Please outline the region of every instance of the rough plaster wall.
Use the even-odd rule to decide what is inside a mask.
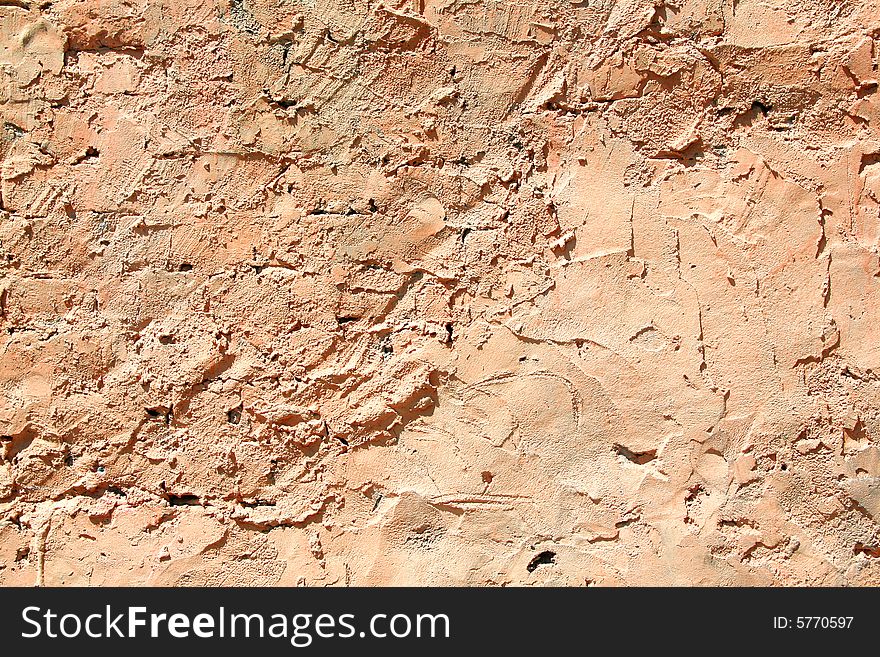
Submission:
[[[880,3],[876,0],[391,0],[0,0],[0,584],[184,585],[585,584],[880,584],[880,345],[876,327],[880,297],[880,96],[877,92]]]

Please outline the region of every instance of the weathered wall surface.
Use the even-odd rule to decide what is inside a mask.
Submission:
[[[0,584],[183,585],[232,584],[880,584],[880,344],[878,337],[880,202],[880,4],[875,0],[476,0],[0,0]]]

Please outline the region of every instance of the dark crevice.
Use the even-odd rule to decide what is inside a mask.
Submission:
[[[145,411],[148,416],[153,419],[163,419],[166,426],[170,424],[173,417],[173,405],[168,407],[164,406],[146,407]]]
[[[772,106],[758,100],[754,100],[751,106],[751,111],[759,111],[762,115],[767,116],[770,111],[772,110]]]
[[[543,565],[552,565],[556,563],[556,553],[552,551],[542,551],[531,560],[527,566],[527,572],[534,572],[539,567]]]
[[[878,83],[874,81],[866,81],[858,85],[856,92],[859,99],[863,98],[876,92],[878,88]]]
[[[170,493],[166,495],[166,499],[171,506],[201,506],[200,499],[197,495],[189,494],[181,494],[179,495]]]
[[[252,508],[261,507],[275,507],[276,503],[269,500],[261,499],[258,498],[250,501],[246,500],[241,500],[240,504],[244,507]]]
[[[880,152],[876,152],[874,153],[869,153],[862,155],[860,164],[859,169],[859,175],[868,167],[880,163]]]
[[[77,158],[73,163],[73,165],[77,165],[83,162],[91,159],[95,159],[99,157],[100,153],[95,147],[89,146],[82,155]]]
[[[868,546],[861,543],[856,543],[853,549],[853,553],[856,555],[860,554],[864,554],[870,557],[875,558],[880,557],[880,547],[876,546]]]
[[[228,410],[227,413],[227,422],[231,424],[236,425],[240,423],[242,416],[243,407],[241,404],[236,407]]]
[[[613,448],[617,454],[638,465],[644,465],[656,459],[657,455],[657,451],[656,449],[639,452],[634,451],[620,444],[614,444]]]

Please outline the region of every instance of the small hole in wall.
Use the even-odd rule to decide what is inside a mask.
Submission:
[[[164,406],[157,406],[144,409],[147,415],[152,419],[163,419],[166,426],[169,426],[173,417],[173,406],[166,407]]]
[[[551,565],[556,563],[556,553],[551,551],[543,551],[534,557],[529,563],[527,567],[528,572],[534,572],[539,566],[546,565]]]
[[[197,495],[191,494],[167,494],[166,498],[170,506],[196,506],[201,504],[200,499]]]
[[[183,272],[187,272],[192,271],[193,267],[193,265],[189,263],[181,263],[179,266],[179,271]]]
[[[239,424],[241,420],[243,407],[240,405],[236,407],[227,411],[227,419],[228,423],[235,425]]]
[[[484,471],[481,473],[482,481],[485,483],[490,483],[493,481],[494,477],[492,473],[488,471]]]
[[[782,465],[781,463],[780,469],[783,471],[787,471],[788,469],[788,465],[784,463]]]
[[[867,545],[860,543],[856,543],[853,549],[853,554],[858,555],[863,554],[869,557],[875,558],[880,557],[880,547]]]
[[[765,116],[772,110],[772,106],[756,99],[751,106],[751,110],[754,112],[759,112]]]

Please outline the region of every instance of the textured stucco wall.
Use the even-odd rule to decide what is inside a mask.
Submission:
[[[880,5],[876,0],[390,0],[0,0],[0,585],[410,584],[880,584],[880,345],[878,341],[880,164],[878,72]]]

